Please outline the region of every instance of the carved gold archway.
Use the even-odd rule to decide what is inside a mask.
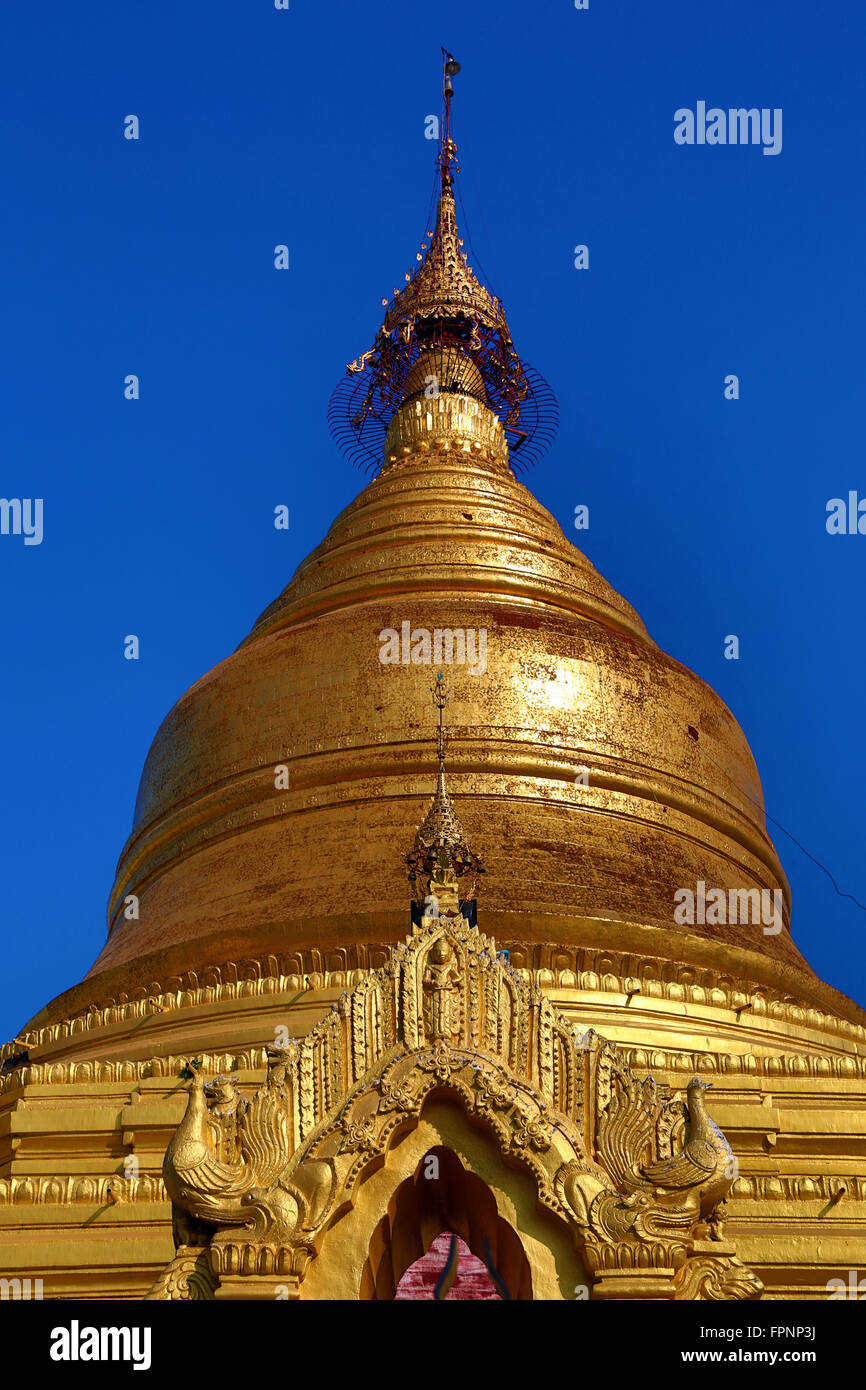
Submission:
[[[402,1186],[415,1178],[423,1157],[435,1147],[451,1150],[471,1179],[490,1192],[496,1211],[488,1210],[483,1235],[496,1236],[498,1221],[508,1226],[533,1271],[529,1281],[540,1298],[572,1297],[575,1285],[588,1280],[575,1243],[573,1223],[557,1199],[550,1177],[565,1157],[571,1163],[577,1150],[567,1136],[559,1136],[555,1147],[546,1143],[540,1130],[529,1143],[522,1120],[514,1126],[510,1090],[496,1096],[503,1109],[498,1112],[490,1095],[489,1080],[481,1063],[456,1053],[445,1064],[441,1051],[435,1059],[423,1054],[397,1064],[402,1084],[399,1097],[386,1077],[373,1076],[330,1132],[314,1145],[292,1176],[308,1188],[306,1162],[318,1164],[331,1149],[337,1149],[335,1167],[350,1159],[329,1208],[322,1213],[297,1290],[300,1298],[364,1298],[364,1270],[378,1230]],[[234,1236],[221,1232],[212,1242],[223,1280],[232,1280],[244,1257]],[[483,1250],[457,1212],[453,1226],[479,1257]],[[370,1125],[370,1095],[383,1094],[385,1106]],[[222,1260],[223,1243],[231,1246],[230,1261]],[[405,1268],[422,1250],[416,1246]]]
[[[368,974],[307,1037],[282,1052],[272,1051],[267,1081],[251,1098],[240,1097],[230,1078],[219,1078],[208,1098],[201,1075],[193,1078],[188,1110],[167,1151],[164,1171],[184,1242],[150,1297],[182,1297],[186,1270],[209,1268],[217,1297],[270,1297],[278,1286],[296,1299],[315,1295],[335,1243],[328,1238],[357,1206],[379,1171],[403,1181],[396,1154],[432,1107],[446,1099],[460,1112],[464,1130],[480,1126],[494,1143],[505,1167],[531,1176],[536,1207],[567,1230],[580,1267],[589,1273],[592,1298],[756,1297],[761,1287],[720,1236],[718,1209],[735,1175],[730,1147],[704,1111],[702,1082],[690,1083],[688,1108],[650,1078],[639,1081],[610,1044],[592,1031],[580,1038],[568,1020],[497,955],[495,943],[456,915],[425,920],[382,969]],[[304,1288],[312,1264],[317,1274]]]

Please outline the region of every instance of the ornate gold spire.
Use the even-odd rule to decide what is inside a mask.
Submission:
[[[379,469],[388,425],[402,404],[422,394],[432,399],[446,393],[473,396],[500,418],[510,451],[518,456],[519,466],[533,462],[549,447],[557,426],[556,403],[549,386],[517,356],[501,301],[480,283],[469,264],[457,226],[453,176],[458,167],[456,145],[451,133],[452,78],[461,66],[443,50],[443,112],[439,146],[440,190],[435,224],[416,254],[416,267],[406,274],[404,287],[382,302],[386,315],[371,348],[351,363],[331,399],[329,417],[332,433],[340,447],[355,461]]]
[[[468,263],[457,227],[452,171],[459,171],[456,145],[451,132],[452,77],[460,71],[460,64],[443,49],[443,114],[438,156],[440,190],[435,227],[416,255],[418,267],[412,274],[406,273],[406,287],[395,295],[387,309],[381,332],[387,334],[398,331],[408,343],[415,334],[421,321],[429,319],[443,322],[464,320],[474,329],[468,344],[472,351],[480,350],[482,345],[476,327],[482,324],[499,332],[510,347],[515,363],[519,365],[501,303],[477,279]],[[358,371],[362,368],[356,362],[349,365],[348,371]]]
[[[423,242],[417,257],[420,264],[403,289],[396,294],[387,309],[381,332],[387,334],[398,331],[408,343],[416,332],[420,321],[427,319],[444,321],[464,319],[476,331],[467,339],[470,351],[480,350],[482,344],[476,328],[482,324],[499,332],[510,350],[515,363],[519,365],[501,303],[480,283],[469,265],[457,227],[454,196],[451,184],[445,180],[451,176],[444,172],[434,232],[427,234],[431,240]],[[361,371],[359,363],[352,363],[348,371]]]
[[[447,742],[443,720],[443,714],[448,695],[443,673],[438,672],[433,688],[433,701],[438,710],[437,749],[438,764],[437,787],[426,816],[416,833],[413,851],[407,856],[408,878],[419,901],[425,900],[431,876],[451,869],[461,890],[462,900],[467,900],[474,896],[475,878],[484,871],[481,860],[473,853],[448,794],[445,773],[445,762]]]

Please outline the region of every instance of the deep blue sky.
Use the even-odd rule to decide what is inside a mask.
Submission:
[[[424,137],[424,117],[439,110],[439,44],[462,60],[454,111],[473,260],[504,299],[518,350],[554,385],[563,421],[555,449],[527,481],[604,575],[635,604],[658,643],[716,687],[744,728],[761,771],[768,810],[832,870],[842,888],[864,901],[864,536],[828,537],[826,500],[866,486],[863,443],[864,200],[862,7],[770,0],[694,6],[559,0],[445,0],[433,7],[401,0],[293,0],[286,14],[266,0],[91,0],[85,7],[45,0],[5,8],[2,20],[2,496],[45,498],[45,541],[37,548],[0,536],[2,773],[0,819],[4,968],[0,975],[0,1034],[5,1037],[88,968],[104,941],[106,900],[149,744],[165,712],[189,685],[232,650],[364,480],[335,451],[326,428],[327,398],[348,360],[366,348],[424,233],[435,149]],[[795,939],[824,978],[866,1004],[865,918],[780,831],[772,830],[793,888]],[[674,110],[697,103],[783,108],[783,152],[674,145]],[[577,538],[570,523],[577,503],[590,505],[590,531]],[[122,638],[133,631],[143,639],[140,662],[123,660]],[[271,528],[276,503],[292,508],[288,535]],[[274,271],[273,246],[289,244],[292,270]],[[738,372],[742,399],[724,401],[723,378]],[[590,245],[590,271],[573,269],[574,244]],[[741,636],[741,660],[723,659],[725,634]],[[141,376],[141,400],[123,400],[123,378]],[[123,139],[123,117],[140,116],[141,140]]]

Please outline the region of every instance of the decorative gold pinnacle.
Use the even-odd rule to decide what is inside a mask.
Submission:
[[[472,873],[472,891],[476,876],[484,871],[481,861],[472,851],[447,791],[445,769],[447,742],[443,716],[448,699],[448,692],[443,673],[438,671],[433,687],[433,702],[438,711],[437,744],[438,773],[436,790],[427,813],[416,834],[413,852],[407,857],[408,877],[419,899],[424,897],[432,873],[438,868],[451,867],[458,880]],[[464,896],[468,898],[473,894],[467,892]]]
[[[476,327],[480,324],[500,333],[517,361],[502,304],[478,280],[469,266],[458,235],[453,187],[443,184],[439,200],[435,229],[422,260],[407,284],[391,301],[384,318],[383,331],[388,334],[397,331],[409,342],[421,320],[448,321],[462,319],[475,326],[474,334],[469,343],[470,348],[478,350],[481,346]]]
[[[461,68],[451,55],[443,52],[443,113],[438,156],[440,188],[435,226],[423,241],[401,289],[382,302],[387,312],[371,347],[348,365],[346,375],[332,396],[328,414],[334,439],[355,461],[377,470],[382,466],[388,428],[402,406],[423,396],[424,402],[451,395],[475,399],[492,412],[503,425],[510,455],[520,453],[511,466],[519,470],[542,454],[551,442],[558,422],[555,399],[544,381],[517,356],[501,301],[482,284],[472,270],[458,232],[455,207],[454,174],[458,167],[456,144],[451,133],[452,78]]]

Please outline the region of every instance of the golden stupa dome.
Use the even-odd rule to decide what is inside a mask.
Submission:
[[[60,1009],[149,988],[173,974],[291,951],[303,970],[375,963],[407,931],[409,911],[405,861],[437,781],[432,685],[442,662],[448,678],[448,785],[466,832],[485,865],[478,919],[518,961],[544,942],[550,959],[579,961],[581,952],[618,953],[619,968],[644,977],[671,960],[728,981],[743,978],[838,1008],[842,997],[817,980],[791,940],[789,888],[765,827],[758,773],[743,732],[720,698],[698,677],[656,647],[634,609],[604,580],[511,470],[509,444],[539,423],[534,379],[515,353],[500,304],[477,284],[457,238],[450,179],[455,147],[445,138],[438,223],[415,278],[394,298],[372,349],[351,366],[350,427],[364,445],[369,422],[382,425],[385,459],[377,475],[342,513],[236,652],[192,686],[159,729],[143,770],[132,834],[122,852],[109,904],[109,938],[86,980],[55,1004]],[[725,890],[769,890],[783,906],[780,930],[677,922],[674,894],[700,885]]]
[[[145,765],[132,835],[123,851],[110,904],[110,937],[90,975],[94,985],[145,983],[172,969],[297,947],[323,949],[348,942],[394,942],[406,932],[408,912],[404,860],[435,784],[433,665],[382,661],[387,629],[400,636],[446,629],[475,633],[474,664],[449,665],[449,786],[462,820],[487,867],[479,908],[486,928],[504,944],[532,940],[627,947],[653,956],[756,964],[810,975],[787,931],[765,936],[753,927],[676,927],[672,894],[678,886],[759,887],[788,890],[764,824],[757,771],[743,733],[722,701],[699,678],[655,647],[635,611],[606,583],[508,467],[501,427],[491,411],[473,398],[442,394],[437,400],[408,402],[392,421],[386,467],[341,514],[240,648],[188,691],[162,723]],[[139,899],[139,918],[127,921],[123,905],[131,893]]]

